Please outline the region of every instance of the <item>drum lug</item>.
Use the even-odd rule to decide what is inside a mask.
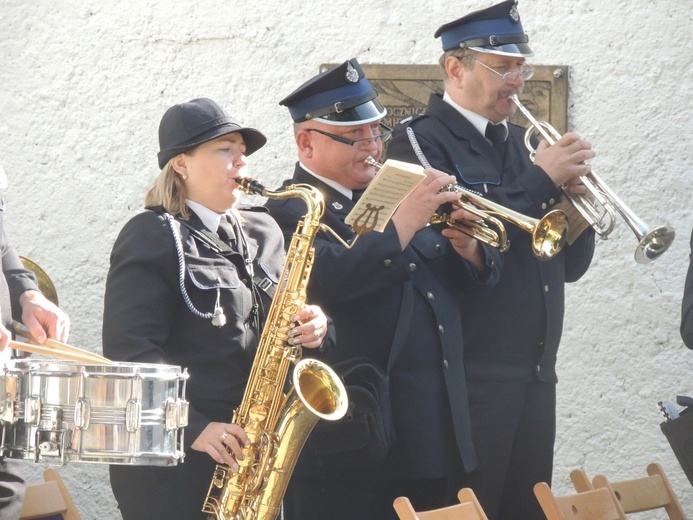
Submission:
[[[16,377],[5,374],[0,378],[1,384],[4,383],[5,391],[5,398],[0,405],[1,406],[0,417],[1,420],[6,423],[14,423],[17,419],[17,408],[18,404],[16,401],[17,394],[18,378]]]
[[[130,398],[126,404],[125,415],[125,422],[126,428],[128,432],[135,432],[140,428],[141,424],[141,404],[138,400],[134,398]]]
[[[184,400],[179,400],[175,401],[167,401],[165,409],[165,429],[168,431],[186,427],[188,424],[188,417],[189,403]]]
[[[40,396],[32,396],[26,398],[25,402],[24,421],[35,426],[38,426],[41,418],[42,410],[42,401]]]
[[[49,430],[37,429],[35,437],[34,462],[36,463],[45,458],[59,458],[61,465],[65,465],[67,461],[66,456],[66,451],[68,432],[64,430]]]
[[[76,428],[80,430],[85,430],[89,427],[91,411],[91,407],[89,398],[79,398],[75,404],[74,415],[74,423]]]
[[[17,418],[17,411],[18,403],[12,398],[8,395],[6,399],[2,403],[2,410],[0,413],[0,418],[4,423],[8,423],[12,424],[16,422]]]

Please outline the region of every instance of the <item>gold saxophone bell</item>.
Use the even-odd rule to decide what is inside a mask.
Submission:
[[[580,177],[583,183],[594,200],[582,195],[573,194],[563,186],[562,191],[582,216],[601,238],[607,238],[614,228],[616,211],[620,214],[635,234],[639,242],[635,252],[635,261],[641,264],[649,263],[656,259],[670,247],[675,237],[675,229],[670,226],[660,226],[651,230],[601,179],[592,169],[587,175]],[[536,132],[542,135],[549,144],[553,144],[563,136],[548,122],[536,120],[526,107],[522,105],[517,94],[512,94],[510,98],[532,125],[526,131],[524,141],[526,146],[530,153],[530,158],[534,161],[535,149],[531,143],[531,137]]]
[[[530,217],[488,200],[458,185],[447,185],[440,191],[453,191],[459,195],[459,206],[476,216],[478,220],[455,221],[446,213],[435,213],[430,220],[430,224],[444,224],[503,252],[507,250],[510,245],[505,228],[500,219],[507,221],[532,235],[532,249],[535,256],[541,260],[548,260],[560,252],[566,243],[568,231],[568,217],[562,210],[556,209],[549,212],[542,218],[538,219]],[[368,157],[365,162],[378,168],[383,166],[372,158]]]

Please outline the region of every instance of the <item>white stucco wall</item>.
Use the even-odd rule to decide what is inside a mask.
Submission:
[[[163,111],[172,104],[205,95],[218,101],[239,119],[266,132],[270,143],[250,163],[253,175],[273,187],[291,173],[295,156],[288,113],[277,102],[315,72],[321,63],[337,63],[356,56],[361,63],[435,64],[441,45],[432,36],[437,27],[470,11],[492,4],[487,0],[315,0],[311,2],[227,0],[123,0],[115,3],[98,0],[1,0],[0,5],[0,161],[11,181],[5,193],[8,231],[20,253],[37,261],[54,278],[62,306],[72,317],[71,344],[100,352],[103,289],[111,245],[122,225],[142,207],[144,191],[156,174],[157,126]],[[687,511],[693,512],[693,492],[659,428],[658,399],[693,393],[691,378],[693,353],[684,348],[679,335],[680,303],[693,222],[690,185],[692,72],[691,11],[689,2],[677,0],[630,1],[622,0],[522,0],[519,8],[536,54],[533,63],[570,65],[569,127],[591,141],[600,155],[591,163],[612,188],[651,226],[667,223],[675,227],[679,236],[670,250],[655,263],[644,267],[632,261],[637,240],[622,220],[610,240],[598,244],[592,268],[582,280],[569,287],[564,338],[559,357],[559,413],[554,486],[559,493],[571,490],[568,475],[574,467],[624,478],[642,475],[647,462],[660,461]],[[106,466],[74,463],[60,470],[84,518],[119,519],[108,483]],[[41,468],[27,461],[30,480],[38,480]]]

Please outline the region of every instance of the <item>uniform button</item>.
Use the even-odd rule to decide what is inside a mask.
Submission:
[[[410,263],[409,266],[410,272],[412,272],[416,271],[417,267],[418,266],[414,263]]]
[[[542,203],[542,209],[547,209],[547,205],[546,203]]]
[[[433,293],[431,292],[427,292],[427,296],[426,294],[428,300],[433,301],[435,298]]]
[[[441,249],[441,245],[439,244],[435,244],[435,248],[434,246],[436,252],[440,251]]]
[[[448,369],[449,364],[447,360],[445,360],[444,359],[443,364],[444,369]]]
[[[555,202],[555,199],[554,198],[550,198],[549,202],[552,206]]]
[[[440,334],[442,335],[444,332],[444,327],[441,325],[439,325],[438,328]]]
[[[241,280],[244,285],[248,286],[248,279],[244,278]]]
[[[549,291],[549,286],[547,285],[544,286],[544,290],[547,294]]]
[[[545,342],[541,341],[539,342],[539,346],[543,348],[545,344],[543,343]]]
[[[388,259],[385,259],[383,263],[384,267],[391,267],[392,263],[392,260]]]
[[[539,365],[537,365],[536,370],[538,372],[542,371],[541,370],[541,366]]]

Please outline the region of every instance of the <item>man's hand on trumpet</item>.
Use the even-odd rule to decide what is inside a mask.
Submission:
[[[416,232],[426,226],[435,212],[441,205],[459,200],[459,195],[453,192],[441,191],[444,186],[455,183],[455,177],[436,169],[429,168],[424,170],[426,177],[402,202],[393,216],[392,220],[397,230],[403,251]]]
[[[580,138],[577,134],[571,132],[565,134],[552,145],[543,139],[537,146],[534,159],[534,163],[543,169],[557,187],[566,184],[579,190],[584,188],[579,188],[579,183],[573,180],[589,173],[591,168],[585,162],[597,155],[590,143]]]
[[[482,273],[486,271],[485,258],[483,248],[478,240],[454,228],[447,227],[442,230],[441,234],[450,240],[452,246],[460,256],[468,261],[474,266],[476,270]],[[461,207],[459,203],[459,194],[457,199],[453,204],[453,210],[450,214],[451,220],[472,222],[480,220],[478,216]]]

